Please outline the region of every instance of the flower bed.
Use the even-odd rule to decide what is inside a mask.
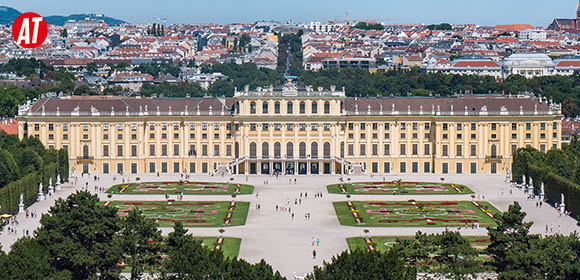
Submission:
[[[390,182],[366,182],[344,183],[329,185],[327,187],[329,193],[352,194],[399,194],[404,195],[417,194],[421,195],[444,194],[469,194],[473,193],[470,189],[463,185],[448,183],[416,182],[410,182],[392,181]]]
[[[476,202],[479,207],[470,201],[396,201],[384,202],[352,201],[350,202],[334,202],[334,206],[340,222],[343,225],[357,226],[362,225],[384,227],[384,226],[413,227],[422,227],[427,226],[432,227],[461,226],[470,225],[475,226],[476,223],[483,227],[492,226],[496,225],[493,213],[499,212],[487,202]]]
[[[117,214],[124,217],[134,208],[139,208],[146,217],[156,221],[160,227],[172,227],[175,222],[182,222],[185,227],[212,227],[225,225],[234,226],[245,224],[249,207],[249,202],[238,202],[231,206],[231,203],[226,201],[207,202],[193,201],[179,201],[175,202],[161,201],[106,201],[101,205],[119,208]]]
[[[106,193],[121,194],[163,194],[206,195],[221,195],[244,194],[252,194],[254,187],[246,184],[211,182],[199,182],[179,181],[177,182],[141,182],[115,185],[108,189]]]

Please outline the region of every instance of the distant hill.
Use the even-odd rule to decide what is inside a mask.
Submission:
[[[53,24],[63,26],[66,21],[71,20],[82,20],[88,18],[98,20],[102,20],[109,25],[117,25],[126,23],[125,21],[113,18],[98,14],[72,14],[74,15],[64,16],[56,15],[43,17],[48,24]],[[15,19],[21,14],[21,12],[13,8],[5,6],[0,6],[0,24],[12,24]]]
[[[9,24],[13,24],[14,20],[22,13],[17,10],[10,7],[2,6],[0,6],[0,24],[4,25]]]
[[[53,24],[63,26],[67,20],[83,20],[87,18],[98,20],[103,20],[108,25],[118,25],[126,23],[125,21],[109,17],[103,15],[91,14],[75,14],[67,16],[46,16],[45,21],[49,24]]]

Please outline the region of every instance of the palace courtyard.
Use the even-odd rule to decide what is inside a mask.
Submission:
[[[191,175],[188,182],[196,182],[195,191],[189,192],[176,186],[158,192],[136,191],[138,186],[131,190],[133,182],[143,186],[154,185],[153,189],[158,189],[155,182],[178,182],[182,179],[179,174],[138,174],[134,175],[97,175],[100,179],[95,181],[93,176],[78,176],[76,183],[64,184],[62,189],[44,201],[33,204],[29,209],[45,214],[57,198],[62,198],[88,185],[88,190],[98,194],[103,203],[118,207],[120,216],[130,207],[140,207],[149,218],[157,220],[164,236],[171,232],[175,220],[206,220],[202,223],[194,222],[186,224],[187,231],[197,237],[213,237],[203,242],[209,247],[216,246],[214,237],[220,235],[219,229],[224,229],[224,238],[238,238],[240,245],[232,244],[225,239],[222,250],[226,256],[237,256],[251,262],[257,262],[264,259],[289,279],[311,272],[314,265],[321,265],[323,261],[330,261],[331,257],[343,251],[360,245],[367,229],[378,250],[382,250],[395,236],[412,238],[418,230],[427,233],[440,233],[446,229],[457,230],[457,225],[462,224],[460,231],[462,235],[479,240],[488,233],[485,227],[494,222],[483,210],[489,210],[491,215],[506,210],[509,204],[518,201],[527,214],[526,221],[534,221],[531,232],[544,234],[546,226],[560,227],[560,233],[566,234],[580,229],[574,219],[566,216],[560,217],[554,208],[546,204],[541,209],[519,189],[511,189],[504,175],[484,175],[396,174],[381,176],[343,176],[336,175],[290,176],[273,177],[262,175],[207,176]],[[444,177],[444,182],[416,186],[407,193],[401,193],[401,189],[385,190],[384,194],[365,191],[359,193],[347,187],[347,193],[332,191],[328,185],[362,182],[383,182],[383,176],[386,182],[441,182],[440,178]],[[23,214],[18,214],[19,232],[25,229],[33,231],[39,226],[39,218],[25,218]],[[232,198],[230,187],[238,184],[254,186],[253,191]],[[9,250],[11,244],[22,235],[9,235],[5,229],[0,236],[3,250]],[[357,225],[347,203],[349,199],[363,219],[364,225]],[[224,220],[232,200],[237,201],[230,225],[224,225]],[[109,192],[95,192],[95,187],[108,188],[116,185],[130,185],[122,193],[118,188]],[[199,189],[208,186],[222,186],[220,191]],[[465,186],[460,194],[450,184]],[[316,259],[311,258],[313,249],[317,251]],[[235,221],[237,214],[245,221]],[[345,209],[336,211],[337,205]],[[396,222],[382,222],[391,219]],[[478,228],[472,220],[477,220]],[[482,207],[476,206],[473,200]]]

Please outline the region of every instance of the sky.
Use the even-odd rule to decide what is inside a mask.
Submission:
[[[343,19],[347,10],[351,19],[396,18],[388,23],[471,23],[481,25],[490,25],[524,23],[546,27],[555,18],[575,18],[578,0],[371,0],[252,0],[78,0],[0,0],[0,5],[12,7],[22,12],[35,12],[41,15],[67,15],[77,13],[100,13],[134,23],[148,23],[156,21],[155,18],[166,17],[168,23],[216,23],[253,22],[260,20],[290,21],[296,23],[315,21],[325,22],[330,19]]]

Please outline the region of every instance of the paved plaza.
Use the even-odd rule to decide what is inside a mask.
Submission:
[[[346,200],[346,196],[341,194],[327,194],[326,185],[340,183],[338,175],[296,176],[282,176],[278,178],[267,176],[249,176],[235,175],[234,182],[255,185],[254,194],[237,196],[235,200],[251,202],[246,226],[226,227],[224,236],[242,238],[239,257],[254,263],[264,259],[289,279],[294,279],[294,273],[301,275],[312,271],[312,265],[321,265],[323,260],[330,261],[331,257],[348,248],[346,238],[350,237],[363,236],[364,227],[341,226],[335,213],[332,202]],[[555,234],[560,226],[560,233],[565,234],[579,230],[575,220],[567,216],[561,217],[555,209],[546,204],[541,208],[537,208],[535,200],[527,200],[527,196],[520,189],[513,189],[511,196],[509,183],[505,182],[505,175],[475,175],[408,174],[404,175],[374,176],[352,176],[350,182],[369,181],[394,180],[436,182],[443,176],[447,182],[464,184],[480,196],[479,200],[487,201],[501,211],[505,211],[513,201],[518,201],[528,215],[525,220],[535,222],[530,232],[544,234],[546,226],[552,225]],[[138,177],[143,181],[165,181],[181,179],[179,175],[164,175],[160,177],[140,174],[136,176],[102,175],[97,183],[87,176],[79,177],[77,184],[65,184],[61,190],[45,201],[36,203],[28,208],[39,213],[46,213],[57,197],[65,197],[85,186],[88,180],[89,191],[94,192],[95,185],[107,188],[122,181],[129,182]],[[448,201],[471,200],[471,195],[378,195],[353,195],[352,200],[396,201],[414,199],[418,201]],[[18,236],[8,235],[6,228],[1,234],[0,241],[4,250],[8,250],[11,244],[27,230],[31,232],[39,226],[39,218],[26,218],[24,214],[19,214],[17,218],[19,222],[17,227]],[[376,236],[414,235],[417,230],[429,233],[441,232],[446,228],[430,227],[418,228],[404,227],[371,227],[369,235]],[[164,195],[129,195],[115,194],[109,199],[106,193],[99,193],[101,200],[166,200]],[[231,201],[230,195],[185,195],[183,201]],[[189,232],[197,236],[217,236],[219,227],[211,228],[188,228]],[[229,182],[230,176],[223,177],[195,176],[191,175],[189,181]],[[461,234],[475,236],[486,235],[487,230],[483,228],[475,229],[461,229]],[[276,206],[289,208],[294,217],[289,212],[276,211]],[[320,239],[320,245],[312,247],[312,238]],[[173,230],[170,228],[162,228],[164,236]],[[300,199],[300,193],[303,194],[300,204],[295,204],[295,199]],[[317,257],[313,260],[312,253],[314,248],[317,252]],[[315,193],[322,193],[322,198],[315,198]],[[305,213],[310,213],[311,219],[305,219]]]

